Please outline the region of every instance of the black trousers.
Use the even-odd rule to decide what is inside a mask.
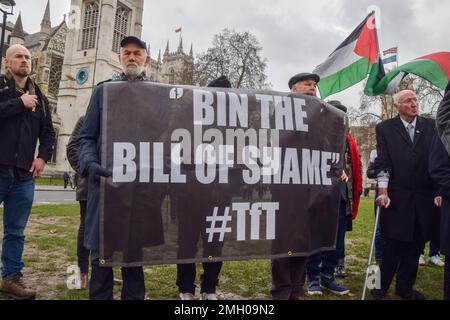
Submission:
[[[200,293],[216,293],[216,288],[218,284],[218,279],[220,271],[222,267],[223,262],[212,262],[208,263],[202,263],[204,273],[201,276]],[[177,281],[176,283],[179,288],[179,293],[188,293],[195,294],[195,289],[196,287],[194,283],[196,276],[196,266],[193,262],[192,264],[177,264]]]
[[[272,259],[271,263],[272,285],[271,292],[272,298],[276,300],[288,300],[292,298],[304,295],[304,291],[303,287],[305,280],[306,257],[293,257],[289,258]]]
[[[98,252],[92,251],[91,260],[91,277],[89,285],[89,300],[113,300],[113,290],[114,284],[113,271],[113,267],[99,267],[99,257]],[[121,267],[122,279],[122,285],[121,300],[144,300],[145,296],[145,286],[143,268],[141,267]]]
[[[396,274],[396,293],[404,294],[411,292],[412,289],[417,277],[418,265],[418,261],[424,244],[424,240],[419,227],[416,223],[413,241],[409,242],[400,241],[384,237],[385,242],[381,267],[381,288],[386,291],[388,290],[395,274]]]
[[[85,219],[85,215],[86,211],[87,201],[79,201],[80,207],[80,224],[78,232],[77,241],[77,254],[78,264],[81,273],[88,273],[89,269],[89,250],[84,247],[84,241]]]
[[[444,279],[444,300],[450,300],[450,255],[446,255],[445,260]]]

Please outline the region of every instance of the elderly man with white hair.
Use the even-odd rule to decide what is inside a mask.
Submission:
[[[49,102],[37,84],[29,77],[31,70],[31,54],[23,45],[13,45],[7,50],[5,59],[6,75],[0,75],[0,203],[4,203],[3,222],[4,234],[2,248],[2,281],[0,287],[0,292],[11,298],[23,300],[35,298],[36,292],[26,287],[23,280],[22,270],[24,266],[22,259],[25,238],[24,233],[33,202],[35,185],[34,178],[39,177],[44,169],[46,162],[51,159],[55,137],[49,105]],[[35,153],[38,140],[39,146],[36,158]]]
[[[382,298],[386,295],[395,274],[396,276],[396,295],[408,300],[425,300],[424,295],[413,289],[417,275],[418,265],[418,260],[425,242],[430,240],[432,234],[439,225],[439,213],[434,203],[437,194],[432,180],[428,171],[428,163],[431,141],[436,136],[435,121],[419,116],[419,106],[416,94],[410,90],[403,90],[394,96],[394,100],[399,116],[382,122],[376,127],[377,149],[378,156],[375,161],[375,167],[378,177],[378,188],[379,194],[377,201],[381,208],[380,224],[382,236],[385,241],[381,267],[381,289],[372,290],[372,295],[376,298]]]

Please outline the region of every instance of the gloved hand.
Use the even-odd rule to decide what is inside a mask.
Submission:
[[[103,167],[98,163],[97,162],[93,162],[91,163],[90,163],[88,168],[89,178],[93,178],[97,176],[106,177],[110,177],[112,176],[112,172]]]

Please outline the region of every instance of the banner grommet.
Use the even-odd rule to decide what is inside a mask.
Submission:
[[[213,257],[212,256],[208,256],[208,261],[212,261],[213,259]]]
[[[100,265],[105,265],[106,263],[107,262],[103,259],[99,260],[99,262]]]
[[[288,255],[291,256],[293,255],[292,251],[288,251]]]

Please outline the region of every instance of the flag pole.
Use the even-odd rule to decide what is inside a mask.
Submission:
[[[177,33],[179,33],[180,37],[180,42],[182,38],[182,27],[180,26],[181,27],[177,27],[175,31]]]
[[[366,272],[364,286],[362,295],[361,300],[365,300],[366,292],[367,287],[368,289],[369,275],[370,271],[371,273],[372,259],[375,245],[376,235],[377,230],[379,222],[380,214],[380,206],[377,205],[376,209],[376,213],[373,231],[370,248],[369,258],[368,259]],[[378,274],[376,274],[376,276],[380,276],[379,275],[380,270],[378,266],[377,270]]]
[[[374,26],[375,30],[377,47],[378,53],[378,59],[380,60],[381,55],[380,44],[378,32],[378,28],[377,25],[378,21],[376,19],[375,11],[372,11],[372,13],[370,13],[374,15],[375,26],[374,24]]]

